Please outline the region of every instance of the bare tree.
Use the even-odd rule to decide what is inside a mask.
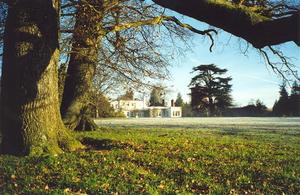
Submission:
[[[180,1],[178,0],[152,0],[156,3],[162,6],[204,22],[221,29],[241,38],[258,50],[259,54],[264,58],[267,65],[276,73],[280,75],[283,79],[288,81],[288,77],[291,76],[299,80],[299,78],[294,65],[290,63],[291,61],[289,57],[282,51],[275,46],[275,45],[291,41],[295,42],[300,47],[300,4],[293,0],[237,0],[217,1],[195,0]]]
[[[251,43],[256,48],[262,48],[266,46],[270,46],[290,41],[294,41],[300,47],[299,28],[299,15],[300,17],[299,5],[290,6],[282,1],[268,1],[269,3],[258,7],[258,9],[254,9],[255,5],[238,4],[232,3],[229,1],[191,0],[184,1],[176,0],[154,0],[154,2],[160,5],[196,19],[222,29],[238,37],[240,37]],[[265,10],[268,9],[269,11],[260,12],[261,7]],[[239,2],[245,2],[244,0]]]
[[[177,18],[170,16],[166,16],[161,8],[138,1],[117,1],[109,3],[89,0],[90,1],[79,1],[76,5],[76,20],[73,28],[65,29],[61,32],[73,33],[72,46],[64,90],[61,109],[64,122],[70,129],[76,129],[82,118],[80,114],[81,110],[87,105],[88,96],[97,68],[100,70],[110,69],[113,73],[111,76],[121,77],[131,83],[137,85],[149,85],[150,80],[163,79],[167,77],[167,70],[168,62],[161,54],[158,49],[164,45],[162,40],[163,36],[170,36],[177,37],[185,41],[186,29],[204,35],[211,37],[215,30],[209,30],[201,31],[189,25],[181,23]],[[162,45],[158,45],[156,40],[161,41]],[[96,128],[96,124],[87,126]],[[69,14],[62,14],[69,17]],[[111,71],[102,71],[106,73]],[[89,123],[93,123],[92,119]]]

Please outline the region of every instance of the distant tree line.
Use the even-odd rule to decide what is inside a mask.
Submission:
[[[259,117],[270,116],[271,114],[270,110],[269,112],[266,106],[261,100],[258,99],[254,102],[250,102],[247,106],[239,107],[235,107],[227,109],[227,110],[224,114],[224,116],[239,117]]]
[[[245,116],[253,117],[274,116],[300,116],[300,86],[296,80],[292,86],[290,96],[286,89],[286,85],[282,84],[279,91],[280,97],[275,102],[272,110],[268,110],[266,106],[262,101],[258,99],[254,102],[249,103],[247,106],[239,107],[233,107],[231,95],[231,86],[230,82],[233,78],[226,76],[227,71],[226,69],[222,69],[213,64],[206,65],[200,65],[193,68],[193,72],[197,72],[197,75],[191,79],[190,88],[191,103],[183,103],[181,95],[177,98],[183,110],[183,117],[208,116]]]
[[[279,93],[280,95],[279,99],[275,101],[272,112],[274,116],[300,116],[300,87],[297,81],[295,81],[292,86],[290,96],[288,93],[286,89],[286,85],[285,84],[281,84]]]

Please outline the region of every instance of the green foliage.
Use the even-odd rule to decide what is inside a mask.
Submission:
[[[0,156],[0,194],[39,194],[43,193],[56,194],[73,194],[77,193],[100,194],[112,194],[118,192],[126,194],[226,194],[234,193],[239,194],[297,194],[300,190],[300,142],[299,131],[282,130],[276,131],[267,131],[260,129],[221,128],[217,129],[194,129],[190,130],[182,129],[168,129],[154,128],[147,129],[103,128],[98,131],[77,133],[77,137],[90,147],[85,151],[62,154],[58,156],[27,157],[23,158],[8,156]]]
[[[244,0],[246,1],[240,0],[208,0],[208,3],[216,6],[217,7],[224,7],[230,11],[235,12],[236,12],[236,15],[240,15],[240,17],[249,17],[251,20],[252,24],[257,24],[257,23],[270,20],[271,9],[265,5],[261,4],[260,6],[258,2],[264,2],[264,0]],[[246,2],[241,4],[237,1],[241,1]]]
[[[272,10],[272,2],[269,0],[231,0],[233,4],[235,4],[240,6],[244,6],[248,8],[250,10],[261,15],[266,17],[270,17],[272,16],[272,12],[275,12],[273,8]]]
[[[273,114],[276,116],[300,116],[300,87],[296,81],[293,84],[291,91],[291,95],[288,94],[285,84],[280,85],[280,89],[279,93],[280,95],[279,100],[274,103],[273,110]]]
[[[273,107],[273,111],[276,116],[288,116],[289,114],[289,105],[288,107],[289,101],[289,96],[287,91],[286,88],[285,84],[283,84],[280,86],[280,90],[279,93],[280,95],[279,99]]]
[[[90,104],[91,114],[93,117],[105,118],[114,117],[125,117],[124,113],[121,111],[115,111],[113,107],[111,105],[108,99],[104,94],[100,93],[94,93],[93,97],[92,99],[93,103],[91,106]]]
[[[182,106],[182,116],[185,117],[192,117],[193,115],[193,111],[192,107],[190,103],[184,103]]]
[[[175,102],[175,106],[182,107],[184,104],[182,97],[183,96],[179,93],[178,92],[177,97]]]
[[[114,116],[115,114],[114,107],[113,109],[109,102],[107,98],[102,94],[99,94],[98,96],[98,100],[96,104],[97,110],[98,108],[98,116],[101,118],[105,118]]]
[[[165,92],[163,91],[162,87],[153,87],[153,88],[150,94],[150,101],[149,99],[150,106],[164,106],[163,103],[163,102],[162,98]]]
[[[256,111],[258,115],[262,115],[267,112],[267,107],[266,106],[261,100],[257,99],[256,101],[255,108],[256,106]]]
[[[292,116],[300,116],[300,85],[295,81],[293,84],[290,97],[289,98],[289,105],[290,111]]]
[[[226,111],[225,116],[231,116],[248,117],[262,117],[269,116],[271,113],[268,111],[266,106],[261,100],[257,99],[255,103],[253,102],[249,103],[247,106],[231,108]]]
[[[200,65],[193,68],[193,72],[197,72],[197,75],[193,77],[190,84],[191,94],[191,104],[194,110],[200,113],[207,113],[208,116],[212,116],[221,115],[232,103],[232,99],[230,94],[232,85],[228,83],[233,79],[230,77],[225,77],[224,75],[228,70],[219,68],[213,64],[208,65]]]
[[[125,112],[120,111],[116,111],[112,117],[123,118],[125,118],[126,117],[124,113]]]

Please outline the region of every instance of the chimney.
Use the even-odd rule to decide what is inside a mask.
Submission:
[[[174,104],[174,100],[172,98],[171,103],[171,107],[172,107],[176,106]]]

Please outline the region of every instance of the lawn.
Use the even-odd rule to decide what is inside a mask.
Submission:
[[[174,127],[158,125],[158,121],[152,118],[153,124],[132,126],[112,124],[114,120],[110,120],[110,125],[102,123],[105,127],[100,127],[99,131],[78,133],[74,134],[88,146],[87,150],[53,156],[31,157],[20,158],[9,156],[0,156],[0,195],[5,193],[30,194],[34,193],[69,194],[75,193],[90,194],[114,194],[118,193],[125,194],[158,194],[162,193],[173,194],[226,193],[239,194],[243,193],[286,194],[300,194],[300,128],[297,128],[297,123],[290,125],[281,123],[276,125],[272,124],[255,125],[229,124],[216,127],[194,125],[190,124]]]

